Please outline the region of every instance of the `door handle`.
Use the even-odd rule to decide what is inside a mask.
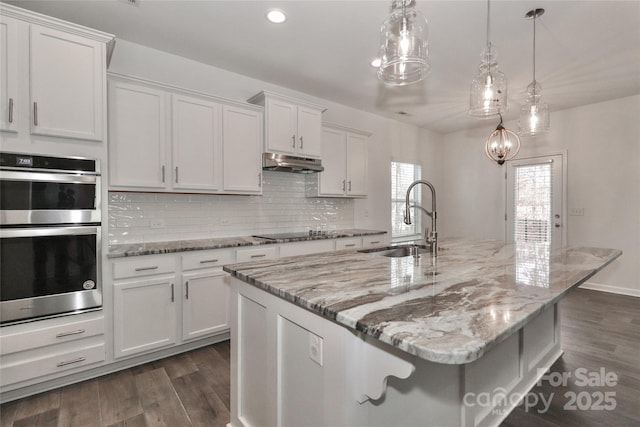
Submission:
[[[295,148],[295,135],[292,135],[292,148]]]
[[[34,126],[38,126],[38,115],[37,102],[34,102],[33,105],[33,122]]]
[[[185,284],[186,291],[185,296],[188,301],[189,297],[189,281],[186,281]]]
[[[300,149],[303,149],[303,138],[304,137],[300,136]]]
[[[175,169],[175,182],[178,183],[178,166],[176,166]]]
[[[13,98],[9,98],[8,111],[8,121],[9,123],[13,123],[13,111],[14,103]]]
[[[173,303],[175,300],[174,288],[174,284],[172,282],[171,285],[171,302]]]

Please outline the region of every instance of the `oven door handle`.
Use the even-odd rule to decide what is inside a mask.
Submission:
[[[45,182],[66,183],[95,184],[97,181],[97,174],[80,174],[71,172],[65,173],[48,173],[36,172],[10,171],[4,170],[0,172],[0,180],[26,181]]]
[[[85,235],[98,234],[99,226],[81,226],[61,227],[57,227],[37,226],[39,227],[19,228],[0,228],[0,238],[38,237],[72,235]]]

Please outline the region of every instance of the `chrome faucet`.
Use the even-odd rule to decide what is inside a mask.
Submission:
[[[438,246],[437,227],[436,198],[436,192],[434,187],[430,182],[423,180],[418,180],[409,185],[406,193],[404,222],[408,225],[412,225],[411,216],[411,207],[417,207],[426,213],[431,219],[431,232],[428,232],[428,227],[425,231],[425,240],[426,244],[431,246],[431,253],[433,257],[437,257]],[[431,190],[432,204],[431,212],[428,211],[421,206],[415,205],[411,205],[409,199],[411,190],[418,184],[426,185]]]

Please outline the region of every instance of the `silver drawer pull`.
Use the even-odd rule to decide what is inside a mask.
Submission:
[[[38,126],[38,113],[37,102],[34,102],[33,105],[33,122],[34,126]]]
[[[63,367],[69,365],[86,361],[86,358],[84,357],[79,357],[79,358],[67,361],[65,361],[61,362],[56,365],[58,367]]]
[[[352,247],[356,246],[355,242],[354,244],[345,244],[345,247]]]
[[[175,298],[174,285],[175,284],[171,283],[171,301],[172,303],[175,302]]]
[[[141,267],[135,268],[136,273],[137,272],[142,271],[155,270],[159,268],[158,266],[151,266],[149,267]]]
[[[251,255],[251,258],[261,258],[266,256],[266,254],[260,254],[256,255]]]
[[[200,264],[211,263],[215,263],[219,261],[218,259],[212,259],[208,260],[202,260],[201,259]]]
[[[186,292],[185,296],[188,301],[189,297],[189,281],[186,281],[185,285],[186,291]]]
[[[379,241],[372,241],[369,243],[373,245],[374,244],[378,244],[381,242]]]
[[[83,329],[80,329],[72,331],[58,333],[56,336],[56,338],[61,338],[74,335],[78,335],[87,332]]]

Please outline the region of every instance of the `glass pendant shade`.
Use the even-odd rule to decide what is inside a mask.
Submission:
[[[425,78],[429,70],[428,49],[427,37],[428,33],[427,20],[420,12],[414,9],[415,0],[394,0],[392,4],[392,13],[384,22],[381,28],[381,39],[380,52],[381,64],[378,70],[378,78],[386,84],[401,86],[418,82]]]
[[[533,20],[533,80],[527,87],[528,94],[525,103],[520,111],[519,126],[519,133],[523,136],[534,136],[548,132],[550,125],[550,119],[549,106],[541,100],[541,86],[535,79],[536,63],[536,18],[544,14],[545,9],[533,9],[525,14],[525,18]]]
[[[469,115],[473,117],[482,118],[491,118],[507,111],[507,81],[504,73],[498,70],[497,57],[496,51],[489,45],[482,53],[483,59],[479,67],[478,73],[472,81],[470,92],[470,104]]]
[[[505,162],[514,158],[518,154],[521,145],[520,140],[517,134],[503,127],[502,117],[496,129],[496,130],[491,133],[486,142],[485,147],[485,153],[489,159],[496,162],[500,165],[504,164]]]
[[[470,91],[469,116],[479,118],[491,118],[507,111],[507,81],[505,75],[498,68],[497,57],[497,53],[493,48],[490,41],[490,1],[487,0],[487,44],[481,55],[482,60],[479,66],[478,73],[472,81]]]
[[[528,85],[528,95],[525,103],[520,112],[519,131],[521,135],[532,136],[548,132],[550,125],[550,114],[548,104],[542,102],[540,94],[541,86],[536,80]]]

